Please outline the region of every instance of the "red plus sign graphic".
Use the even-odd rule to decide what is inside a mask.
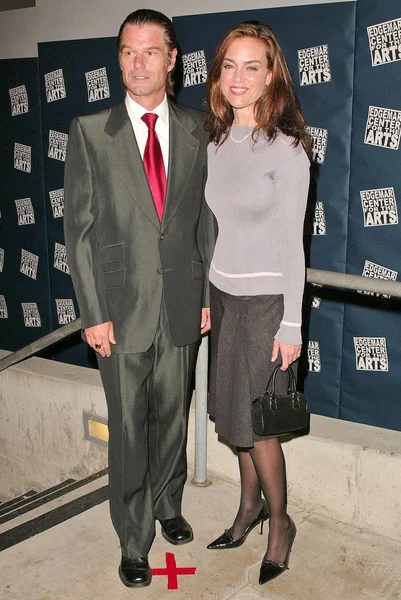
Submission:
[[[178,589],[178,575],[194,575],[196,571],[196,567],[177,568],[176,563],[175,557],[174,553],[166,552],[166,568],[152,568],[152,575],[167,575],[168,581],[167,589]]]

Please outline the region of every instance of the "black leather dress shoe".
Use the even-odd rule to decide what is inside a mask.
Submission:
[[[161,531],[164,538],[172,544],[177,545],[188,543],[193,540],[193,532],[191,527],[187,521],[181,516],[176,517],[171,519],[160,520],[161,527]]]
[[[257,516],[252,523],[248,526],[246,528],[242,535],[238,539],[234,539],[231,534],[231,530],[226,530],[222,535],[207,546],[207,549],[225,549],[238,547],[242,545],[246,539],[249,533],[260,523],[261,525],[261,529],[260,533],[263,534],[263,525],[265,521],[269,519],[269,510],[266,502],[264,501],[261,509]]]
[[[143,587],[147,586],[151,583],[152,575],[151,569],[150,569],[147,557],[140,557],[132,559],[122,556],[118,572],[121,580],[124,585],[131,588],[134,587]]]

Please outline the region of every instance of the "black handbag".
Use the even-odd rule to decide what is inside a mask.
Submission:
[[[287,394],[276,394],[275,388],[277,374],[281,371],[278,365],[274,370],[269,380],[265,393],[252,402],[252,424],[254,432],[259,436],[278,435],[285,434],[307,429],[308,425],[307,398],[301,393],[296,390],[296,382],[294,373],[290,365],[287,370],[288,376],[288,387]],[[281,372],[282,377],[286,375],[285,372]]]

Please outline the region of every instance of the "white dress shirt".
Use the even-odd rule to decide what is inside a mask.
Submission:
[[[128,112],[142,159],[143,157],[148,136],[148,126],[140,119],[144,114],[149,112],[157,114],[159,118],[156,120],[155,130],[159,139],[166,173],[167,177],[168,170],[169,148],[169,108],[166,94],[161,104],[151,111],[148,111],[132,99],[127,92],[125,100],[126,107]]]

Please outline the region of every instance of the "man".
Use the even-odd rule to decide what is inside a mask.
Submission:
[[[112,521],[120,540],[122,553],[119,574],[123,583],[129,587],[149,586],[151,574],[147,556],[155,534],[155,519],[160,520],[163,536],[173,544],[182,544],[193,540],[192,530],[181,514],[181,502],[186,473],[186,439],[188,411],[192,380],[200,336],[210,329],[208,289],[205,277],[211,252],[209,214],[203,200],[207,136],[203,128],[203,112],[174,104],[165,94],[172,92],[170,77],[176,61],[177,47],[171,21],[158,11],[140,9],[129,15],[121,26],[118,38],[119,61],[127,94],[123,103],[95,114],[74,119],[71,126],[65,172],[65,234],[69,265],[80,309],[85,338],[98,355],[98,363],[108,403],[110,507]]]

